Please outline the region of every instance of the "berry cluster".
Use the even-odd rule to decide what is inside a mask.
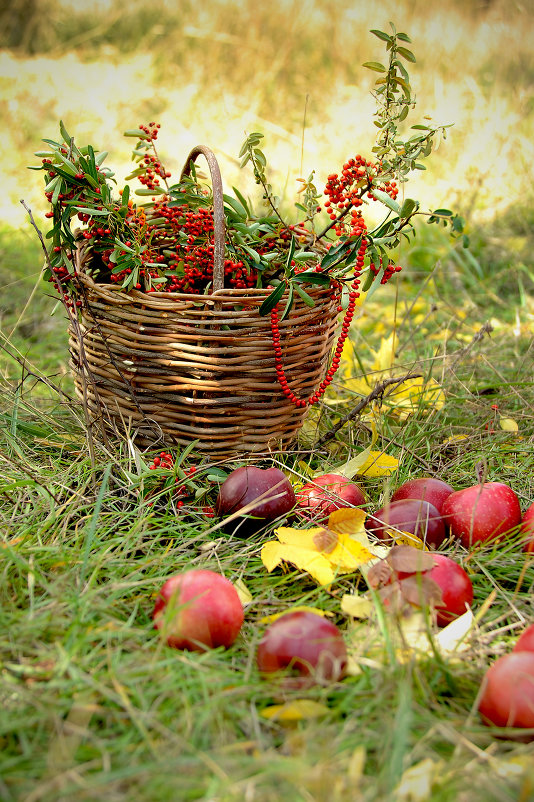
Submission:
[[[402,270],[402,267],[398,265],[394,265],[391,261],[384,268],[383,275],[379,283],[383,285],[389,281],[391,277]],[[383,267],[382,259],[379,259],[378,264],[370,263],[369,268],[372,274],[376,277],[380,272]]]
[[[197,470],[196,466],[191,466],[184,471],[186,478],[175,477],[175,486],[173,490],[174,495],[179,498],[175,503],[176,509],[181,509],[185,504],[184,498],[191,495],[191,493],[187,486],[187,478],[191,478],[195,474]],[[154,457],[153,461],[149,467],[150,470],[162,469],[172,471],[174,467],[175,462],[172,454],[166,451],[162,451],[158,456]],[[215,512],[213,507],[205,505],[199,508],[190,508],[199,512],[208,517],[214,517]]]
[[[398,189],[395,181],[380,180],[380,167],[358,154],[344,163],[341,174],[333,173],[328,176],[325,188],[325,193],[329,198],[324,204],[325,209],[328,213],[331,220],[335,221],[334,230],[338,236],[345,234],[357,237],[365,231],[365,224],[359,208],[363,203],[363,198],[367,193],[373,200],[377,200],[372,193],[372,189],[378,187],[393,199],[398,195]]]

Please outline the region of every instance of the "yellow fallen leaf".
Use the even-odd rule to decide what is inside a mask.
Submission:
[[[353,787],[358,787],[364,772],[365,764],[367,755],[365,746],[359,745],[354,750],[348,762],[347,771],[348,778]]]
[[[243,606],[245,606],[251,603],[253,599],[252,595],[242,580],[240,579],[234,581],[233,584],[236,591]]]
[[[297,699],[281,704],[268,706],[261,711],[261,716],[267,719],[282,722],[291,722],[321,717],[329,714],[330,710],[327,706],[313,700],[303,699]]]
[[[387,338],[382,338],[379,350],[374,352],[375,359],[374,359],[372,371],[383,372],[391,370],[394,361],[395,353],[394,353],[397,340],[395,333],[393,333]]]
[[[262,617],[260,620],[260,624],[270,624],[286,614],[298,611],[305,612],[310,612],[323,617],[331,616],[334,614],[320,609],[305,605],[296,605],[286,609],[282,612]]]
[[[417,536],[411,533],[389,528],[385,530],[385,534],[393,540],[398,545],[407,545],[422,550],[427,550],[425,543]]]
[[[368,477],[389,476],[399,467],[399,460],[395,457],[380,451],[371,451],[366,461],[356,472],[357,475],[364,475]]]
[[[371,551],[344,532],[339,533],[325,527],[314,527],[304,530],[287,527],[280,527],[273,532],[279,540],[266,542],[262,547],[261,556],[262,561],[269,572],[283,562],[289,562],[308,573],[320,584],[324,585],[332,583],[338,574],[351,572],[375,557]]]
[[[374,609],[373,603],[368,599],[357,593],[350,594],[343,594],[341,601],[341,611],[347,615],[356,618],[364,620],[370,616]]]
[[[290,562],[298,568],[307,572],[321,585],[329,585],[335,580],[336,576],[329,561],[315,550],[293,546],[275,541],[268,541],[263,546],[261,552],[261,559],[269,573],[284,562]]]
[[[445,405],[445,397],[443,391],[438,383],[433,378],[426,381],[421,377],[408,379],[395,387],[392,391],[384,395],[384,402],[397,417],[404,419],[413,413],[427,411],[431,408],[438,410]]]
[[[442,441],[442,445],[453,445],[457,443],[468,439],[468,435],[464,435],[458,434],[459,435],[454,435]]]
[[[511,418],[501,417],[499,421],[500,426],[502,430],[515,433],[519,431],[519,427],[516,421]]]
[[[435,778],[441,770],[443,765],[443,761],[435,761],[430,758],[427,758],[405,770],[397,787],[394,799],[398,802],[429,802],[432,797],[432,786]]]
[[[333,531],[339,534],[347,534],[356,539],[364,545],[368,546],[370,542],[365,527],[366,513],[362,510],[358,508],[347,507],[335,510],[329,515],[328,522],[328,528]]]

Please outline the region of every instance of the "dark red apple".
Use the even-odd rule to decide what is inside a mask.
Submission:
[[[391,502],[368,518],[365,525],[368,531],[381,539],[392,540],[386,529],[392,529],[413,534],[425,542],[427,546],[436,548],[442,543],[446,536],[445,527],[441,516],[436,508],[425,500],[407,498]]]
[[[292,687],[301,688],[316,684],[335,682],[343,677],[347,661],[347,651],[341,632],[336,626],[321,615],[308,611],[294,611],[283,615],[272,623],[266,630],[257,650],[257,664],[260,672],[265,675],[274,674],[278,672],[292,673],[291,677],[287,675],[284,683]]]
[[[522,519],[520,532],[525,540],[523,547],[523,550],[530,553],[534,551],[534,504],[532,504],[525,512]]]
[[[318,523],[325,523],[332,512],[340,508],[361,506],[366,500],[363,492],[359,486],[344,476],[337,474],[325,474],[315,478],[301,487],[296,494],[298,508],[305,512],[306,517]]]
[[[163,585],[158,595],[152,615],[155,628],[160,630],[168,645],[177,649],[202,651],[208,648],[229,647],[237,638],[244,620],[243,607],[236,590],[231,582],[221,575],[207,569],[196,569],[170,577]]]
[[[479,712],[485,723],[494,725],[498,727],[510,727],[534,729],[534,652],[524,651],[507,654],[497,659],[487,671],[483,681],[482,692],[479,703]],[[527,739],[532,740],[534,735],[529,735]]]
[[[245,537],[261,528],[266,523],[274,520],[290,511],[295,506],[295,496],[293,488],[289,480],[281,470],[275,467],[264,469],[253,466],[243,466],[231,472],[222,484],[216,502],[215,511],[218,516],[228,516],[242,510],[244,514],[229,522],[225,529],[238,536]]]
[[[443,503],[450,494],[454,492],[454,488],[442,480],[430,477],[421,477],[406,482],[399,487],[393,494],[391,498],[392,502],[407,498],[424,500],[433,505],[441,515]]]
[[[444,520],[450,528],[452,535],[460,539],[466,549],[476,544],[494,540],[517,528],[521,521],[521,512],[518,498],[510,486],[497,482],[488,482],[463,489],[450,494],[444,503],[442,513]]]
[[[514,652],[527,651],[534,652],[534,624],[531,624],[522,632],[517,641],[513,649]]]

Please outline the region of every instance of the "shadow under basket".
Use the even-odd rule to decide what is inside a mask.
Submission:
[[[272,289],[225,289],[223,285],[224,226],[221,235],[222,191],[218,194],[216,165],[210,164],[214,189],[215,247],[213,293],[205,295],[120,290],[116,285],[96,283],[87,272],[90,254],[82,245],[77,254],[77,270],[84,300],[77,325],[69,326],[71,365],[78,397],[84,400],[97,424],[112,432],[127,434],[141,447],[184,446],[196,440],[196,451],[215,457],[280,450],[289,447],[303,423],[308,407],[298,407],[284,395],[277,377],[270,315],[261,316],[258,310]],[[305,286],[315,304],[310,308],[297,296],[288,318],[278,323],[284,370],[291,390],[303,400],[312,395],[326,375],[336,327],[337,307],[329,287]],[[190,153],[190,160],[201,152],[208,158],[211,152],[201,146]],[[284,297],[278,307],[284,309]]]

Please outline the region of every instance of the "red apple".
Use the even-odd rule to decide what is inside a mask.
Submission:
[[[534,624],[531,624],[522,632],[517,641],[513,649],[514,652],[527,651],[534,652]]]
[[[479,704],[479,712],[485,722],[500,727],[510,727],[534,729],[534,653],[529,651],[509,653],[497,659],[488,670],[483,681],[483,688]]]
[[[231,582],[221,575],[207,569],[196,569],[170,577],[161,588],[152,614],[155,628],[161,631],[168,645],[177,649],[182,649],[202,651],[208,648],[229,647],[237,638],[244,619],[243,607],[236,590]]]
[[[522,519],[520,533],[525,538],[525,542],[523,546],[523,550],[530,553],[534,551],[534,504],[532,504],[525,512]]]
[[[456,562],[445,555],[436,553],[432,555],[435,565],[427,575],[438,584],[442,593],[442,600],[441,604],[436,605],[437,621],[438,626],[444,626],[467,611],[468,607],[472,607],[473,599],[473,589],[471,581],[465,570]]]
[[[286,677],[286,683],[292,687],[301,688],[320,683],[335,682],[343,676],[347,661],[347,651],[341,632],[336,626],[321,615],[308,611],[293,611],[285,614],[278,618],[266,629],[257,651],[257,664],[261,673],[267,675],[292,669],[294,676]]]
[[[298,507],[305,511],[306,516],[318,523],[323,523],[327,521],[330,514],[335,510],[346,507],[353,507],[363,505],[366,500],[363,492],[358,485],[342,475],[336,474],[325,474],[315,478],[301,487],[296,494]]]
[[[424,500],[433,505],[438,511],[441,514],[443,504],[445,500],[455,489],[442,480],[430,477],[421,477],[406,482],[399,487],[392,495],[391,502],[407,498]]]
[[[443,504],[442,514],[453,535],[461,540],[464,547],[468,548],[476,544],[493,540],[518,527],[521,521],[521,512],[518,498],[510,486],[497,482],[488,482],[463,489],[450,494]]]
[[[443,554],[437,553],[432,553],[431,558],[433,562],[432,568],[419,572],[437,584],[441,592],[441,601],[434,604],[437,616],[436,621],[438,626],[443,627],[467,611],[468,607],[472,607],[473,597],[473,589],[471,581],[467,573],[457,562]],[[396,577],[400,581],[412,577],[410,597],[414,596],[414,603],[419,595],[417,584],[412,581],[418,577],[418,571],[394,571],[392,579]],[[421,586],[420,592],[424,593],[428,586]],[[417,606],[422,606],[424,601],[420,604],[418,599]]]
[[[436,548],[442,543],[446,536],[443,520],[437,509],[431,504],[423,500],[409,498],[391,502],[368,518],[365,525],[368,531],[381,539],[392,540],[385,530],[394,529],[413,534],[422,540],[429,546]]]
[[[275,467],[264,469],[253,466],[243,466],[231,472],[222,484],[216,502],[215,509],[217,516],[227,516],[248,507],[243,515],[231,521],[225,529],[236,535],[245,537],[261,528],[267,522],[272,521],[290,511],[295,506],[295,496],[293,488],[289,480],[281,470]]]

